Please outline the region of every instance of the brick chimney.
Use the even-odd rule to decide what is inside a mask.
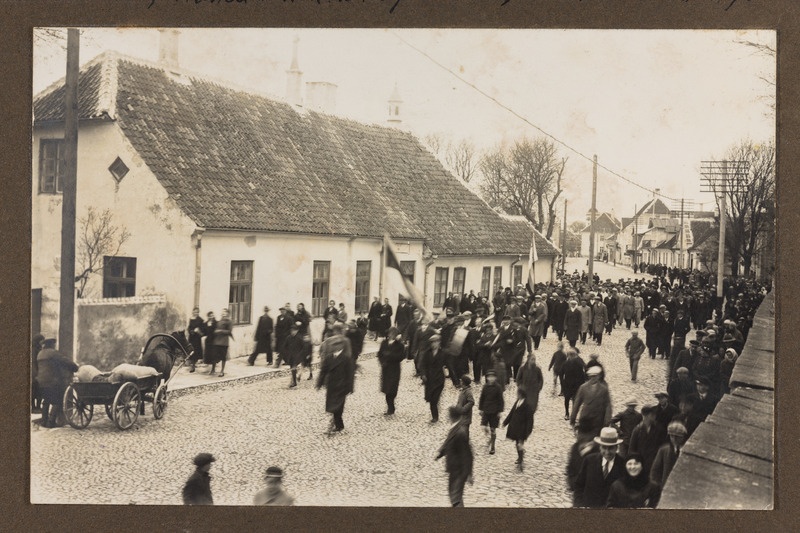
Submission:
[[[159,62],[168,68],[177,69],[179,66],[179,39],[180,31],[177,29],[159,29],[160,36],[159,47]]]

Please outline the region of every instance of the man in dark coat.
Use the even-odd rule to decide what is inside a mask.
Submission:
[[[408,327],[413,318],[413,308],[405,298],[401,297],[398,307],[395,314],[395,325],[402,337],[403,342],[406,338],[406,332]]]
[[[62,404],[65,391],[72,381],[73,375],[79,368],[76,364],[55,349],[56,339],[50,338],[43,341],[43,349],[37,354],[37,364],[38,368],[37,379],[39,386],[39,392],[42,398],[42,412],[41,427],[54,427],[62,425]]]
[[[560,378],[562,387],[561,391],[564,397],[565,414],[564,419],[569,421],[570,417],[570,401],[573,400],[579,388],[586,380],[585,367],[585,363],[578,355],[574,348],[569,348],[566,352],[567,358],[562,367],[562,372]]]
[[[682,449],[687,437],[687,430],[681,422],[671,422],[667,428],[670,442],[662,445],[659,449],[654,460],[649,474],[650,480],[657,483],[662,489],[682,451]]]
[[[293,322],[293,314],[288,303],[279,309],[280,314],[277,318],[275,326],[276,343],[275,344],[278,355],[275,362],[275,367],[280,367],[281,359],[285,359],[283,356],[283,344],[290,333]]]
[[[531,410],[531,412],[535,414],[538,408],[539,395],[544,383],[542,371],[536,363],[536,359],[535,354],[530,353],[524,365],[520,367],[517,383],[518,388],[524,388],[526,392],[525,400]]]
[[[424,400],[429,403],[431,415],[431,423],[438,423],[438,405],[445,381],[444,370],[446,363],[446,356],[440,348],[440,337],[430,325],[426,330],[422,331],[419,337],[419,368],[424,387]]]
[[[518,353],[525,350],[525,338],[523,332],[518,328],[513,326],[511,317],[505,316],[502,321],[495,344],[499,347],[501,356],[506,366],[506,385],[510,382]]]
[[[600,452],[590,453],[584,457],[577,477],[575,481],[575,507],[605,507],[611,485],[625,473],[624,459],[617,454],[618,445],[623,441],[618,436],[616,429],[611,427],[605,427],[594,440],[600,447]]]
[[[644,328],[646,331],[646,343],[650,358],[655,359],[656,355],[656,351],[659,346],[660,335],[663,329],[664,318],[659,312],[657,308],[653,308],[650,315],[644,320]]]
[[[667,438],[666,433],[656,421],[656,410],[655,406],[644,406],[641,411],[643,419],[641,423],[634,428],[631,436],[629,448],[629,454],[637,453],[642,456],[645,474],[649,475],[650,469],[655,458],[657,451]]]
[[[496,430],[499,424],[499,413],[504,410],[504,404],[503,391],[500,384],[496,380],[495,370],[489,369],[486,372],[486,382],[481,392],[478,407],[481,414],[481,425],[485,432],[490,429],[489,454],[495,454]]]
[[[299,333],[300,328],[302,324],[298,321],[291,327],[290,334],[284,342],[282,356],[289,365],[291,369],[291,382],[288,388],[293,388],[297,386],[297,377],[298,367],[304,362],[305,356],[305,345],[303,340],[303,336]]]
[[[558,299],[553,304],[553,309],[549,316],[549,320],[558,336],[558,340],[561,341],[565,330],[564,323],[567,312],[571,305],[567,302],[563,293],[558,293]],[[580,330],[580,326],[578,326],[578,331]]]
[[[351,321],[346,326],[345,335],[350,342],[351,346],[351,356],[354,363],[356,363],[363,350],[364,341],[367,331],[365,327],[359,327],[358,322],[356,321]]]
[[[299,332],[301,336],[307,335],[309,325],[311,321],[311,316],[305,308],[303,303],[298,303],[297,308],[297,312],[295,313],[294,320],[296,322],[301,322],[300,330]]]
[[[381,326],[381,318],[382,306],[377,296],[375,296],[370,306],[367,317],[368,317],[368,331],[373,334],[373,339],[377,339],[378,333]]]
[[[614,289],[611,294],[604,299],[603,302],[607,309],[608,319],[605,328],[606,334],[611,335],[613,328],[617,321],[618,305],[618,298],[616,289]]]
[[[387,337],[380,345],[377,357],[379,363],[381,367],[381,392],[384,393],[387,405],[387,410],[385,415],[392,415],[395,411],[395,406],[394,401],[397,394],[401,373],[401,363],[405,357],[405,348],[402,343],[400,334],[398,328],[392,326],[387,333]]]
[[[183,501],[185,505],[213,505],[213,499],[210,484],[211,479],[209,473],[211,463],[216,460],[210,453],[200,453],[193,459],[196,469],[186,482],[182,491]]]
[[[389,298],[385,298],[384,303],[381,308],[381,313],[380,326],[378,332],[378,336],[386,336],[388,330],[391,326],[393,313],[393,309],[389,302]]]
[[[328,434],[342,431],[344,427],[342,416],[347,395],[354,391],[354,377],[355,367],[351,355],[350,343],[343,334],[342,324],[336,324],[333,330],[334,334],[325,341],[325,350],[320,346],[320,358],[321,362],[316,387],[318,391],[322,386],[326,386],[326,412],[331,413],[333,418]]]
[[[461,414],[459,409],[455,407],[450,407],[448,413],[452,425],[444,442],[439,449],[436,460],[445,457],[446,461],[445,467],[449,475],[448,490],[451,503],[453,507],[463,507],[463,493],[465,482],[471,480],[474,456],[470,442],[468,432],[461,420]]]
[[[610,422],[612,414],[611,400],[607,384],[599,379],[602,369],[598,366],[593,366],[585,371],[589,381],[580,386],[575,396],[573,408],[570,418],[571,425],[577,429],[579,433],[588,436],[595,436],[599,434],[601,429]],[[580,419],[576,418],[580,412]]]
[[[248,364],[252,367],[259,353],[266,353],[267,365],[271,365],[273,362],[272,344],[273,320],[269,315],[270,307],[264,306],[264,313],[259,319],[257,327],[253,337],[256,342],[254,350],[248,359]]]

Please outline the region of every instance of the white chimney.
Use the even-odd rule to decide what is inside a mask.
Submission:
[[[302,80],[302,71],[299,70],[298,61],[298,49],[299,37],[295,36],[293,43],[293,50],[291,66],[287,71],[287,82],[286,99],[292,106],[297,106],[302,104],[301,94]]]
[[[177,69],[179,66],[179,37],[180,31],[177,29],[159,29],[160,36],[159,49],[159,62],[168,68]]]
[[[306,85],[306,107],[319,112],[328,113],[333,113],[335,110],[337,85],[329,82],[308,82]]]

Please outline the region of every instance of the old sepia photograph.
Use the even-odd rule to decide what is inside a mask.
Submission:
[[[776,31],[766,30],[402,29],[98,27],[35,27],[31,116],[30,502],[34,504],[539,508],[774,509],[775,403]]]

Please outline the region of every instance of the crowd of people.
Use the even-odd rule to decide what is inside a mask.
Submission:
[[[585,273],[562,274],[554,282],[498,291],[491,302],[480,294],[449,295],[439,316],[431,316],[402,299],[396,313],[376,299],[369,313],[349,320],[343,305],[331,301],[326,313],[316,388],[326,387],[325,409],[332,416],[327,435],[343,431],[346,397],[354,391],[358,358],[367,334],[380,342],[377,357],[381,369],[380,390],[385,396],[387,417],[394,415],[402,362],[411,359],[430,411],[430,424],[438,423],[440,398],[448,380],[458,391],[458,401],[446,410],[451,425],[436,458],[444,457],[451,505],[463,506],[464,485],[471,481],[475,456],[469,431],[476,407],[490,455],[495,455],[498,426],[506,427],[505,437],[516,444],[516,469],[524,469],[525,444],[532,434],[544,377],[536,357],[541,340],[552,334],[558,340],[547,369],[564,401],[564,418],[574,430],[575,440],[568,453],[567,482],[578,507],[656,507],[661,490],[686,441],[729,390],[730,375],[746,340],[756,310],[768,289],[752,280],[726,280],[721,300],[709,275],[677,269],[654,270],[644,264],[645,269],[661,274],[649,280],[592,281]],[[646,354],[668,360],[663,390],[653,391],[653,401],[640,406],[635,398],[627,399],[624,411],[613,412],[606,370],[596,353],[584,360],[580,350],[602,345],[604,335],[623,328],[631,334],[625,345],[632,381],[637,381],[638,360]],[[267,306],[258,322],[250,365],[264,352],[269,365],[289,364],[294,388],[302,365],[311,369],[312,342],[307,331],[311,318],[301,303],[294,312],[287,303],[273,325]],[[225,310],[218,322],[210,312],[204,322],[196,308],[189,322],[189,341],[194,349],[192,368],[200,356],[210,365],[221,362],[223,374],[227,343],[217,337],[230,337],[230,323]],[[516,396],[506,414],[505,390],[514,381]],[[53,356],[44,349],[38,358],[39,375]],[[39,395],[53,403],[48,384],[39,380]],[[208,483],[205,458],[196,483]],[[638,338],[640,323],[645,331],[645,340]],[[474,387],[482,384],[476,405]]]

